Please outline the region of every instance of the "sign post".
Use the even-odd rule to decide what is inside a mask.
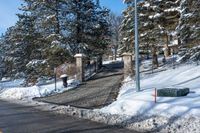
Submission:
[[[139,92],[140,90],[140,74],[139,70],[140,72],[139,67],[139,50],[138,35],[138,17],[137,4],[137,0],[135,0],[135,69],[136,83],[136,91]]]
[[[54,73],[55,85],[55,91],[57,91],[57,84],[56,79],[57,81],[56,76],[56,68],[54,68]]]

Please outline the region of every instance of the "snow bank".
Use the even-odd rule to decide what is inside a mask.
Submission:
[[[109,60],[103,61],[103,63],[104,65],[114,63],[123,61],[122,60],[121,56],[120,58],[118,58],[115,60]]]
[[[1,82],[0,83],[0,89],[5,88],[9,88],[22,86],[20,85],[24,83],[24,79],[20,79],[10,80],[10,78],[3,78]]]
[[[57,82],[57,88],[55,91],[55,85],[54,83],[46,85],[39,86],[25,87],[19,87],[17,86],[21,81],[20,79],[17,84],[16,82],[16,81],[5,83],[0,83],[1,86],[3,86],[2,90],[0,87],[0,98],[6,99],[9,100],[14,100],[12,99],[21,100],[30,100],[35,97],[42,97],[54,94],[61,93],[64,91],[75,88],[76,87],[80,84],[80,82],[76,80],[72,79],[67,81],[68,83],[68,87],[66,88],[64,88],[62,83],[61,81]],[[11,84],[14,83],[16,84],[16,87],[12,86],[13,87],[8,86]]]
[[[110,105],[99,110],[94,111],[99,111],[105,113],[123,115],[133,116],[140,115],[148,115],[146,116],[158,115],[166,117],[177,116],[184,116],[188,115],[189,116],[193,115],[196,116],[200,116],[200,70],[200,66],[189,65],[187,66],[182,66],[177,69],[172,69],[162,72],[155,74],[144,76],[141,80],[141,84],[142,92],[135,92],[135,81],[128,79],[121,88],[121,90],[116,101]],[[189,87],[191,92],[188,96],[175,98],[167,97],[158,97],[158,103],[154,104],[154,97],[152,96],[154,93],[154,88],[160,89],[166,87]]]

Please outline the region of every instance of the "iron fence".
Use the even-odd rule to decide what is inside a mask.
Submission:
[[[95,62],[91,63],[86,64],[84,70],[85,68],[85,74],[84,72],[85,80],[87,80],[93,76],[97,71],[97,63]]]

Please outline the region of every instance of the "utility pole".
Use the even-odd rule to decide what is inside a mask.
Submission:
[[[137,0],[135,0],[135,4],[134,2],[135,6],[135,69],[136,83],[136,91],[139,92],[140,90],[140,76],[139,61],[139,50],[138,35],[138,13],[137,4]]]

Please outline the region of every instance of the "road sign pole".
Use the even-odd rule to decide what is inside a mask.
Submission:
[[[137,9],[138,11],[137,6],[137,0],[135,0],[135,72],[136,76],[135,74],[136,78],[136,90],[139,91],[140,91],[140,79],[139,64],[139,50],[138,35],[138,13]]]

